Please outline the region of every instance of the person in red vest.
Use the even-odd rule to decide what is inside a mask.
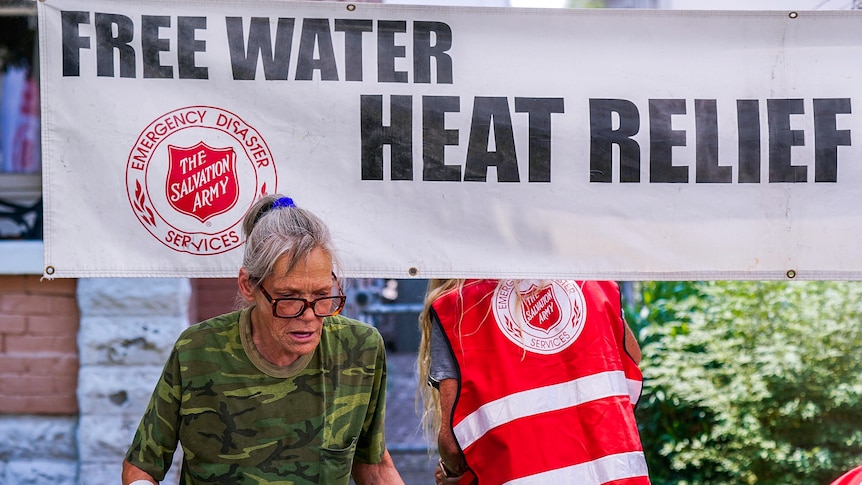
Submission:
[[[422,333],[418,363],[421,382],[419,392],[425,408],[422,425],[431,439],[436,437],[440,460],[435,474],[436,484],[524,485],[575,484],[649,485],[648,471],[634,416],[634,406],[641,393],[640,348],[622,317],[619,288],[614,282],[555,280],[482,280],[431,280],[420,322]]]

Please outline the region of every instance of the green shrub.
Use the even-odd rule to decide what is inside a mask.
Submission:
[[[759,484],[824,485],[862,461],[862,282],[700,282],[696,283],[642,283],[643,307],[636,321],[643,347],[644,394],[637,412],[653,484]]]

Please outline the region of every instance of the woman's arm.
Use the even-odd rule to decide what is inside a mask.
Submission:
[[[386,449],[380,462],[375,464],[370,464],[355,462],[352,469],[352,475],[354,480],[357,485],[404,485],[404,482],[396,468],[390,454]]]
[[[623,319],[623,324],[625,328],[624,344],[627,353],[631,356],[635,363],[639,365],[642,358],[642,354],[636,338],[628,324]]]
[[[124,460],[122,466],[122,485],[129,485],[137,481],[143,480],[153,484],[159,483],[151,477],[149,474],[132,464],[128,460]]]
[[[467,464],[458,444],[452,428],[451,418],[458,391],[458,381],[455,379],[445,379],[440,382],[439,388],[441,407],[441,426],[438,438],[438,450],[443,463],[448,472],[458,477],[467,471]]]

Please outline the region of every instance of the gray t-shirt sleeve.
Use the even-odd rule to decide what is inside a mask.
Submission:
[[[440,381],[447,379],[456,379],[459,375],[453,354],[444,334],[437,315],[432,311],[430,316],[432,325],[430,350],[431,358],[429,374],[429,382],[432,386],[437,387]]]

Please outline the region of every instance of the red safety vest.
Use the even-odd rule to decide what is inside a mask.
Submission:
[[[463,287],[443,295],[432,305],[451,346],[460,372],[460,387],[452,418],[453,430],[471,470],[481,485],[516,484],[571,484],[586,485],[612,483],[616,485],[649,484],[647,468],[634,417],[633,407],[641,391],[642,376],[636,364],[624,350],[624,323],[621,318],[619,291],[616,283],[536,280],[504,281],[499,287],[496,280],[468,280]]]
[[[858,485],[862,484],[862,465],[849,471],[834,481],[829,484],[831,485]]]

